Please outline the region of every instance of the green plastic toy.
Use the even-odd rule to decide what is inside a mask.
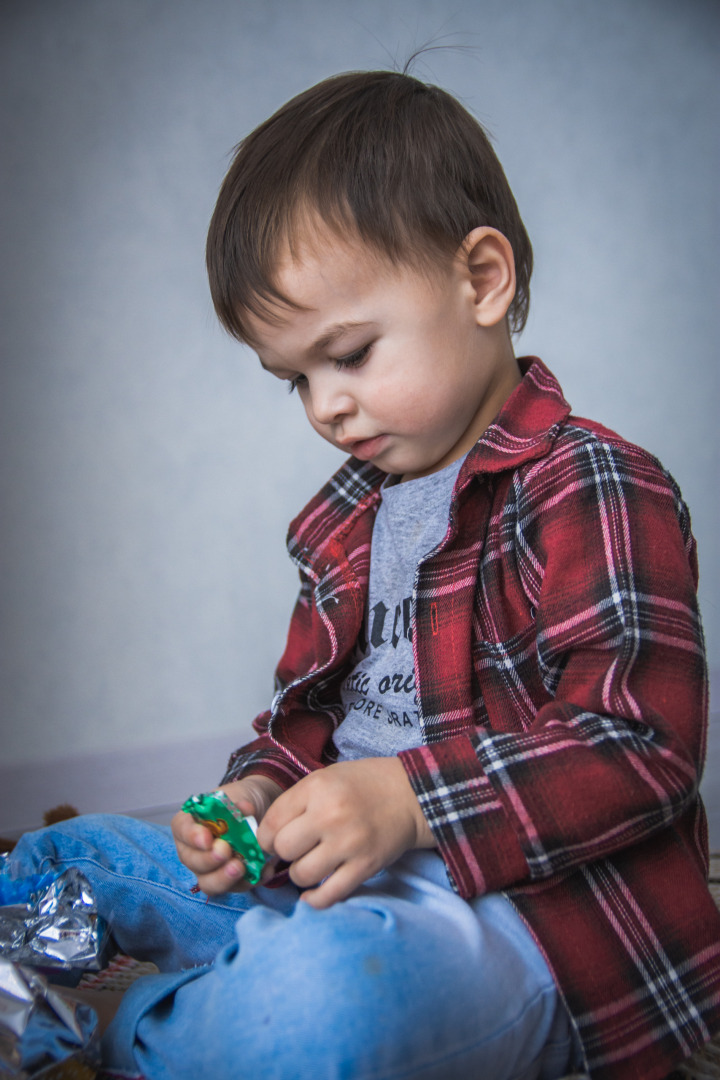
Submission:
[[[245,816],[223,791],[216,791],[211,793],[194,795],[187,799],[181,809],[192,816],[194,820],[210,829],[214,836],[223,838],[243,860],[246,868],[245,879],[251,884],[257,884],[267,860],[256,839],[257,824],[254,818]]]

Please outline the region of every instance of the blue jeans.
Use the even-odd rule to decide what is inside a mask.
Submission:
[[[129,988],[103,1042],[103,1059],[107,1068],[153,1080],[262,1078],[266,1080],[345,1078],[352,1080],[556,1080],[577,1063],[577,1046],[572,1026],[542,955],[513,907],[498,894],[467,903],[451,892],[441,859],[433,852],[412,852],[329,910],[316,911],[300,901],[294,885],[208,899],[191,893],[194,877],[178,860],[170,830],[128,818],[100,815],[77,818],[23,837],[12,856],[13,875],[77,866],[90,881],[120,948],[136,958],[154,960],[162,974],[142,978]]]

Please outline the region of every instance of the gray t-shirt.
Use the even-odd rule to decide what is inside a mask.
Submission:
[[[356,663],[341,690],[345,718],[335,732],[334,742],[341,761],[373,756],[391,756],[423,742],[415,689],[415,670],[413,650],[414,592],[417,564],[441,542],[447,532],[449,507],[453,489],[464,457],[438,472],[402,483],[392,483],[389,477],[382,486],[382,498],[373,527],[369,588],[365,627],[356,647]]]

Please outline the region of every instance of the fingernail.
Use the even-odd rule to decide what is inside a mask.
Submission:
[[[237,862],[229,862],[226,868],[226,873],[228,877],[233,878],[238,878],[242,874],[243,868],[241,864]]]

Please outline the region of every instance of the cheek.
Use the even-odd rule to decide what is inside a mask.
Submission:
[[[469,407],[470,399],[466,392],[459,396],[448,394],[441,378],[433,377],[432,381],[405,394],[402,400],[401,411],[408,432],[417,435],[423,435],[429,438],[445,438],[451,436],[462,422]]]
[[[389,362],[382,378],[374,380],[365,387],[362,396],[362,403],[369,413],[379,417],[404,415],[412,413],[419,409],[424,410],[432,393],[432,387],[424,375],[423,366],[404,362],[405,357],[401,356],[400,360]]]
[[[418,423],[422,418],[429,418],[435,415],[441,405],[441,398],[442,384],[438,379],[436,370],[430,377],[420,367],[407,372],[405,377],[399,376],[390,380],[375,397],[375,402],[378,409],[386,413],[405,418],[410,422]]]

